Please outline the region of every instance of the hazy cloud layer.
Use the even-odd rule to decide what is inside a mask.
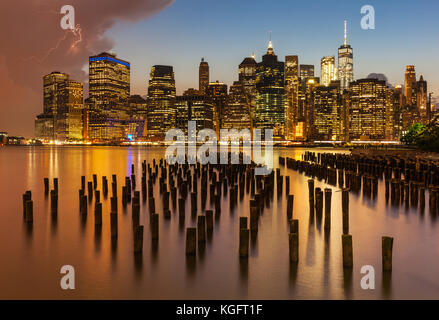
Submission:
[[[69,73],[75,79],[82,81],[86,80],[86,74],[81,70],[90,55],[109,50],[113,47],[113,41],[103,34],[119,20],[135,22],[146,18],[164,9],[175,0],[71,0],[67,1],[51,0],[28,0],[24,1],[2,0],[0,4],[0,35],[1,39],[0,56],[0,131],[5,130],[15,134],[23,134],[27,136],[33,136],[33,120],[36,114],[42,112],[42,76],[55,70]],[[67,4],[71,5],[75,8],[76,24],[80,26],[76,31],[67,31],[60,28],[60,21],[63,16],[60,12],[61,7]]]

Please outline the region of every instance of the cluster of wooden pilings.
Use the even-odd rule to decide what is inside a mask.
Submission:
[[[297,263],[299,259],[299,220],[294,219],[294,196],[291,192],[290,177],[285,170],[282,176],[280,167],[265,176],[255,175],[256,164],[251,161],[242,153],[238,154],[239,164],[230,164],[233,154],[229,153],[227,164],[201,164],[192,158],[185,158],[173,163],[164,158],[147,163],[143,160],[140,181],[136,178],[134,163],[131,167],[131,175],[125,177],[123,185],[118,187],[118,179],[114,173],[111,178],[111,189],[106,175],[102,177],[101,188],[99,188],[97,175],[93,174],[90,181],[86,181],[86,176],[81,176],[81,186],[79,190],[79,213],[83,218],[87,218],[89,205],[94,202],[94,221],[96,231],[103,227],[103,202],[110,198],[110,221],[111,239],[118,239],[118,225],[119,203],[124,211],[131,207],[134,254],[143,253],[144,226],[140,224],[141,207],[148,213],[150,236],[153,244],[160,240],[159,229],[160,214],[165,219],[178,219],[180,227],[186,228],[186,240],[185,251],[187,256],[197,256],[197,247],[204,246],[208,237],[212,236],[215,223],[218,223],[224,210],[233,213],[239,202],[243,201],[245,194],[249,197],[249,212],[239,212],[239,249],[237,253],[241,259],[247,259],[249,255],[250,238],[257,237],[261,215],[270,208],[275,196],[286,198],[286,215],[289,225],[289,255],[291,263]],[[344,267],[352,267],[353,256],[352,249],[352,237],[349,233],[349,192],[360,192],[362,185],[364,195],[374,198],[379,190],[377,181],[394,170],[369,160],[355,161],[344,155],[317,154],[306,152],[301,160],[279,157],[280,166],[299,171],[312,178],[308,180],[310,215],[324,221],[324,229],[330,231],[332,222],[331,213],[333,189],[329,188],[322,189],[314,186],[315,179],[324,180],[328,185],[337,186],[342,187],[343,261]],[[32,223],[33,219],[32,191],[27,191],[23,196],[23,212],[26,223]],[[383,241],[383,266],[391,266],[393,239],[385,237]],[[58,211],[58,179],[54,178],[54,188],[50,192],[52,217],[56,218]],[[44,178],[45,195],[49,195],[49,178]],[[191,226],[186,225],[186,214],[191,214]],[[228,208],[224,208],[222,200],[228,195]],[[161,202],[162,211],[158,213],[156,200]],[[191,209],[186,212],[186,204],[189,200]],[[417,189],[411,186],[409,180],[409,191]],[[395,183],[392,193],[397,194]],[[414,174],[407,177],[420,177]],[[119,189],[121,197],[120,202],[118,197]],[[439,199],[436,192],[436,202]],[[209,195],[209,205],[206,203]]]
[[[309,208],[310,215],[314,220],[314,216],[319,221],[324,220],[324,230],[328,232],[331,228],[331,213],[332,189],[328,188],[322,189],[315,186],[315,179],[322,181],[329,185],[337,186],[337,180],[342,193],[342,242],[343,264],[344,268],[353,268],[353,254],[352,235],[349,234],[349,193],[353,192],[357,193],[361,191],[361,186],[363,186],[363,196],[373,199],[377,197],[378,191],[378,181],[383,175],[385,169],[368,160],[357,162],[351,159],[347,155],[309,152],[305,152],[301,160],[297,160],[290,158],[279,157],[279,162],[280,166],[285,166],[289,169],[295,170],[312,178],[308,180]],[[393,237],[382,237],[382,259],[383,271],[392,271],[392,264]],[[290,240],[290,260],[295,264],[298,260],[298,227],[294,219],[291,223],[289,238]]]

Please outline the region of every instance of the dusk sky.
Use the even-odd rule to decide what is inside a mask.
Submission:
[[[301,64],[314,64],[319,77],[321,56],[337,55],[337,49],[343,42],[343,21],[348,20],[348,41],[354,50],[354,75],[357,80],[371,73],[384,73],[392,84],[403,84],[405,65],[415,64],[418,78],[422,73],[428,82],[429,90],[439,97],[439,30],[437,19],[439,4],[438,0],[381,0],[377,1],[339,0],[330,1],[324,0],[305,1],[233,0],[214,1],[198,0],[166,0],[109,1],[75,0],[67,2],[76,8],[76,23],[81,25],[81,42],[72,49],[72,43],[79,39],[77,34],[67,33],[59,27],[61,1],[53,0],[20,2],[7,0],[0,4],[0,18],[2,42],[0,53],[0,85],[1,105],[0,130],[29,137],[33,137],[33,122],[35,115],[42,112],[42,76],[55,70],[70,73],[75,80],[87,81],[87,56],[111,49],[121,58],[131,62],[131,90],[133,94],[146,95],[150,66],[157,64],[173,65],[176,78],[177,92],[181,93],[189,87],[198,87],[198,65],[203,56],[210,65],[211,81],[217,80],[230,84],[237,79],[239,62],[254,52],[258,61],[266,51],[270,32],[275,52],[282,61],[286,55],[297,54]],[[375,9],[376,30],[362,30],[360,24],[362,16],[360,10],[363,5],[372,5]],[[103,11],[99,3],[108,5]]]

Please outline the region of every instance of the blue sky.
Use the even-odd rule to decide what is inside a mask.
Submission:
[[[283,61],[285,55],[299,54],[299,63],[316,65],[316,74],[320,73],[319,65],[321,57],[328,55],[336,55],[338,47],[343,43],[343,21],[348,20],[348,40],[354,49],[355,79],[365,77],[370,73],[384,73],[392,84],[402,83],[406,64],[415,64],[418,77],[422,73],[429,84],[429,90],[439,95],[439,28],[437,17],[439,10],[439,0],[363,0],[306,1],[230,0],[215,1],[207,0],[176,0],[170,7],[153,17],[137,23],[120,22],[106,33],[115,41],[114,50],[118,56],[131,62],[132,70],[132,93],[146,94],[149,69],[156,64],[174,65],[178,93],[189,87],[198,87],[198,65],[202,56],[210,63],[211,81],[218,80],[230,84],[237,79],[237,68],[243,58],[255,52],[258,62],[266,51],[270,30],[276,55]],[[360,24],[362,16],[360,10],[363,5],[372,5],[375,9],[376,30],[362,30]]]

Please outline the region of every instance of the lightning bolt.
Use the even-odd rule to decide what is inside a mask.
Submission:
[[[48,51],[40,58],[34,56],[24,59],[24,61],[35,60],[40,64],[44,62],[50,55],[60,47],[61,43],[65,41],[71,32],[71,34],[73,34],[74,39],[71,45],[70,46],[69,51],[75,51],[79,45],[82,41],[82,31],[81,27],[78,23],[74,29],[70,29],[65,32],[64,36],[59,39],[56,44],[56,45],[48,49]]]

